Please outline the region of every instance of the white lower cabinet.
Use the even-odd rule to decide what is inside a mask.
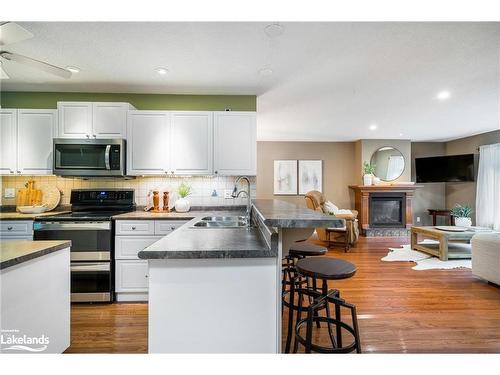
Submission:
[[[117,220],[115,226],[116,230],[115,243],[115,289],[117,301],[135,301],[139,302],[148,300],[148,261],[139,259],[138,254],[139,252],[186,223],[188,221],[182,220]]]
[[[20,239],[33,240],[33,220],[14,220],[10,221],[4,220],[6,221],[0,221],[0,238],[3,242],[5,240],[16,239]]]

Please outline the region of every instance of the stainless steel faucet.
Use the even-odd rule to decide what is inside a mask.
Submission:
[[[251,227],[251,207],[250,184],[251,186],[250,181],[248,177],[244,176],[240,176],[236,179],[234,188],[232,193],[232,197],[235,198],[239,197],[242,193],[246,193],[247,197],[246,219],[246,223],[247,227]],[[242,190],[238,191],[238,184],[241,180],[245,180],[247,183],[247,190]]]

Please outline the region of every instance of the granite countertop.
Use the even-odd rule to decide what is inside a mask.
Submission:
[[[6,241],[0,241],[0,269],[4,269],[53,252],[64,249],[71,246],[71,241],[42,241],[20,240],[10,240]]]
[[[17,212],[0,212],[0,221],[3,220],[32,220],[39,217],[58,215],[59,214],[68,213],[71,211],[50,211],[41,213],[33,214],[25,214]]]
[[[203,214],[199,211],[190,211],[185,213],[173,212],[156,212],[136,210],[131,212],[115,215],[112,218],[115,220],[169,220],[190,220],[197,216]],[[206,217],[206,212],[203,213]]]
[[[314,227],[335,228],[341,228],[345,226],[345,220],[324,214],[320,212],[316,211],[290,203],[274,199],[256,199],[252,201],[254,210],[260,217],[264,224],[271,227],[286,228],[310,228]]]
[[[277,257],[277,249],[270,249],[262,236],[258,228],[193,228],[193,225],[203,217],[212,215],[223,216],[240,216],[245,214],[240,211],[205,211],[198,213],[196,217],[176,230],[139,252],[139,258],[144,259],[192,259],[215,258],[252,258]]]
[[[277,257],[278,248],[270,248],[259,227],[245,228],[193,228],[193,225],[203,217],[212,215],[223,216],[229,216],[244,215],[243,211],[202,211],[182,214],[196,216],[187,223],[138,253],[140,259],[174,259],[219,258],[242,258]],[[259,221],[268,227],[289,228],[340,227],[346,226],[344,220],[326,215],[318,212],[289,203],[277,200],[253,199],[253,214],[258,215]],[[146,213],[148,218],[154,218],[155,213]],[[169,214],[162,214],[169,218]]]

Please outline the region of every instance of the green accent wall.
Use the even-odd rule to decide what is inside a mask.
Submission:
[[[217,111],[229,108],[234,111],[256,111],[256,95],[189,95],[167,94],[144,94],[122,93],[83,93],[61,92],[10,92],[0,92],[0,102],[2,108],[50,109],[56,109],[58,101],[126,102],[132,104],[137,110],[198,110]]]

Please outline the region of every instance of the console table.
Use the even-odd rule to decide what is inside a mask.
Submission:
[[[449,221],[451,226],[455,225],[453,215],[451,214],[451,210],[443,209],[428,209],[429,215],[433,216],[432,217],[432,225],[436,227],[436,217],[439,216],[443,216],[449,218]]]

